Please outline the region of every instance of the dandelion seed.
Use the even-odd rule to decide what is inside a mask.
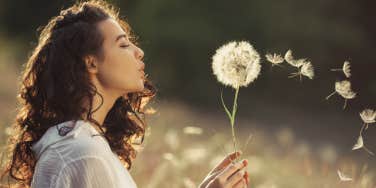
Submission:
[[[368,125],[376,122],[376,111],[371,109],[366,109],[364,110],[360,113],[361,120],[362,119],[364,123],[364,124],[361,129],[360,134],[362,134],[362,132],[365,128],[366,131],[368,129]]]
[[[286,53],[284,59],[285,57],[286,63],[287,61],[290,65],[293,60],[294,62],[294,58],[292,54],[292,50],[288,50]]]
[[[231,42],[222,46],[216,50],[216,54],[212,58],[212,67],[214,75],[216,75],[218,81],[227,86],[230,86],[234,88],[245,87],[252,82],[257,78],[259,74],[261,69],[260,60],[260,56],[256,50],[254,49],[252,45],[244,41],[238,42]]]
[[[349,78],[351,75],[351,69],[350,62],[346,61],[345,60],[343,67],[343,71],[346,77]]]
[[[353,179],[344,174],[339,170],[337,170],[337,173],[340,179],[340,181],[353,181]]]
[[[374,153],[367,148],[364,144],[363,138],[362,135],[360,135],[357,140],[356,144],[353,146],[352,150],[357,150],[362,148],[368,153],[371,155],[374,155]]]
[[[287,63],[293,66],[298,68],[301,67],[306,60],[307,59],[301,59],[295,60],[293,56],[292,50],[288,50],[285,55],[285,57],[284,57]]]
[[[365,122],[364,123],[368,124],[375,123],[376,121],[376,111],[371,109],[366,109],[364,110],[360,113],[360,115],[361,119]]]
[[[362,136],[359,136],[356,143],[353,147],[352,150],[356,150],[362,148],[363,148],[364,145]]]
[[[273,55],[269,53],[265,55],[265,56],[270,63],[272,63],[272,66],[278,65],[284,62],[284,58],[281,55],[277,54],[274,53]]]
[[[305,76],[309,78],[309,79],[313,79],[314,75],[314,70],[313,66],[311,62],[306,60],[307,59],[301,59],[299,64],[301,64],[301,67],[300,67],[298,72],[292,73],[290,74],[289,78],[292,78],[298,76],[300,77],[300,81],[302,81],[302,76]]]
[[[198,127],[188,126],[186,127],[184,127],[183,130],[184,134],[199,135],[203,133],[203,132],[202,128]]]
[[[327,100],[332,96],[337,93],[338,94],[344,98],[345,100],[344,104],[343,109],[345,109],[347,104],[347,100],[352,99],[356,97],[356,93],[352,91],[351,86],[351,85],[350,81],[346,80],[342,80],[344,81],[337,81],[335,84],[335,91],[326,97],[326,101]]]
[[[301,74],[311,79],[313,79],[314,75],[314,69],[311,63],[312,62],[307,62],[303,64],[301,68]]]
[[[348,79],[349,78],[351,77],[351,66],[349,61],[345,61],[343,65],[342,69],[331,69],[331,71],[342,71],[345,75]]]

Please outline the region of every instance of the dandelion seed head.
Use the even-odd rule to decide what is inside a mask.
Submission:
[[[276,64],[280,64],[284,62],[284,59],[281,55],[277,54],[274,53],[273,55],[269,53],[265,55],[266,59],[271,63],[274,65]]]
[[[360,115],[361,119],[365,122],[363,123],[369,123],[367,124],[374,123],[376,122],[376,111],[371,109],[366,109],[364,110],[360,113]]]
[[[345,61],[343,65],[343,71],[345,75],[347,78],[351,77],[351,69],[350,62],[349,61]]]
[[[344,98],[347,99],[352,99],[356,97],[356,93],[352,91],[351,86],[351,85],[350,81],[346,80],[342,80],[344,81],[339,81],[335,83],[335,91]]]
[[[314,75],[314,68],[311,62],[307,61],[308,62],[304,62],[302,66],[300,71],[302,75],[309,77],[307,78],[313,79]]]
[[[216,75],[218,81],[227,86],[230,86],[234,88],[245,87],[252,82],[257,78],[259,74],[261,69],[260,60],[260,56],[256,50],[254,49],[252,45],[245,41],[235,42],[235,41],[224,45],[216,50],[216,54],[212,58],[212,67],[214,75]]]

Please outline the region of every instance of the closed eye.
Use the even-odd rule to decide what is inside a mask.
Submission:
[[[119,46],[122,48],[126,48],[130,46],[131,45],[129,45],[124,44]]]

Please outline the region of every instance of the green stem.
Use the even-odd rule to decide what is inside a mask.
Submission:
[[[235,94],[234,99],[232,112],[231,119],[232,134],[233,140],[234,150],[236,153],[237,149],[236,144],[236,139],[234,126],[235,122],[235,117],[237,109],[237,102],[239,90],[239,88],[238,86],[235,90]]]
[[[223,106],[228,117],[230,121],[231,124],[231,122],[232,116],[229,111],[224,101],[223,96],[223,91],[221,88],[221,98],[222,106]]]

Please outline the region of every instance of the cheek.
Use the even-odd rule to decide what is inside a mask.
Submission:
[[[132,88],[136,81],[135,79],[138,79],[137,69],[135,67],[133,60],[126,54],[112,54],[111,56],[107,56],[106,60],[102,63],[102,68],[99,75],[100,75],[100,79],[104,86],[107,87],[118,89],[125,89]]]

